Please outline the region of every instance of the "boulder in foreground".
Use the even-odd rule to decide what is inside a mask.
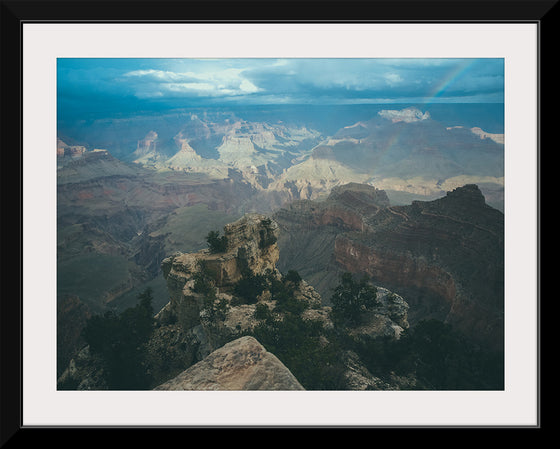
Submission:
[[[158,386],[154,390],[304,390],[300,383],[278,358],[268,351],[253,337],[248,336],[237,339],[212,352],[204,359],[189,368],[174,378]]]

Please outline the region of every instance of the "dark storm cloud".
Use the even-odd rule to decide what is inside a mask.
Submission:
[[[80,111],[123,112],[174,107],[256,104],[332,104],[429,102],[466,103],[503,102],[504,68],[502,59],[306,59],[60,59],[58,65],[58,91],[59,113],[63,116]]]

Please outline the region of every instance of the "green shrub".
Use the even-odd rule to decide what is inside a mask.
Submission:
[[[257,303],[256,306],[255,310],[254,315],[253,315],[255,319],[265,321],[269,320],[272,318],[272,314],[269,308],[266,304],[262,303]]]
[[[352,274],[347,272],[342,274],[340,283],[335,289],[331,298],[332,306],[331,316],[333,321],[339,325],[354,325],[359,324],[364,316],[364,312],[371,310],[378,305],[376,287],[370,284],[365,276],[359,281],[354,280]]]
[[[252,335],[269,351],[279,358],[298,380],[306,390],[344,390],[346,386],[344,373],[345,369],[343,365],[340,350],[334,343],[325,343],[320,340],[323,333],[321,321],[306,320],[297,315],[287,314],[280,320],[271,320],[261,323],[254,328]]]
[[[459,332],[453,329],[449,324],[433,319],[428,319],[420,322],[409,331],[405,333],[399,342],[401,352],[408,356],[401,358],[400,369],[406,371],[414,371],[417,377],[426,384],[428,388],[445,390],[450,389],[457,389],[461,390],[472,389],[480,390],[489,389],[503,389],[503,354],[487,350],[476,345]]]
[[[292,291],[285,291],[273,297],[273,299],[277,300],[275,310],[281,313],[289,313],[297,315],[301,315],[303,312],[309,308],[309,304],[305,301],[299,300],[295,297]]]
[[[229,304],[226,298],[221,298],[218,301],[214,290],[214,292],[204,298],[203,308],[208,314],[208,318],[216,320],[224,321],[227,317],[229,309]]]
[[[234,294],[247,304],[255,304],[258,300],[258,296],[262,294],[264,290],[268,287],[268,283],[266,277],[262,275],[255,275],[252,273],[246,273],[234,286]]]
[[[148,288],[138,296],[139,302],[135,307],[126,309],[122,314],[118,315],[110,310],[103,315],[95,315],[89,319],[83,331],[83,336],[92,353],[99,355],[103,361],[105,378],[109,389],[128,390],[139,390],[148,388],[150,381],[150,377],[144,368],[145,352],[144,344],[148,341],[152,332],[154,321],[152,303],[152,288]]]
[[[298,272],[294,270],[290,270],[283,276],[283,280],[286,282],[291,282],[295,287],[299,286],[299,285],[302,280],[302,279]]]
[[[272,300],[276,301],[275,311],[282,313],[293,313],[298,315],[308,308],[309,304],[304,301],[297,300],[294,295],[294,289],[298,286],[302,279],[296,270],[291,270],[279,280],[272,273],[268,273],[265,277],[266,283],[271,295]]]
[[[226,236],[219,237],[220,231],[210,231],[206,238],[209,249],[211,253],[222,253],[227,251],[228,240]]]
[[[478,346],[447,324],[437,320],[432,319],[421,321],[413,327],[404,331],[399,340],[378,337],[354,342],[353,349],[372,374],[380,377],[389,376],[392,371],[402,376],[411,375],[417,379],[419,389],[434,390],[502,390],[504,385],[504,376],[503,353],[486,350]]]

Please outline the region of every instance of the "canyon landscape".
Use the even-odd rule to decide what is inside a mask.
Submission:
[[[502,390],[504,386],[504,152],[502,60],[441,60],[430,67],[447,81],[439,87],[420,71],[428,62],[418,63],[417,85],[426,84],[423,102],[406,98],[404,62],[372,62],[365,69],[370,96],[393,91],[395,102],[324,100],[326,92],[346,93],[335,81],[350,76],[347,69],[334,73],[331,87],[315,86],[320,103],[303,100],[290,105],[263,95],[272,90],[274,72],[280,86],[304,68],[316,70],[309,61],[249,61],[242,71],[239,61],[191,61],[192,68],[172,71],[169,65],[151,69],[143,60],[112,79],[137,91],[125,102],[126,93],[107,88],[108,101],[102,106],[76,101],[94,77],[76,81],[87,70],[101,75],[94,88],[101,89],[118,67],[117,61],[61,60],[60,73],[57,162],[57,389],[77,390]],[[468,84],[459,75],[467,67],[487,83],[490,71],[498,81],[494,92],[486,85],[477,101],[463,101]],[[212,63],[223,63],[223,71],[205,72]],[[284,101],[298,92],[284,92]]]

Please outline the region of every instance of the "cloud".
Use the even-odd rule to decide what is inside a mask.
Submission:
[[[384,77],[386,81],[390,86],[394,86],[395,85],[403,82],[403,79],[400,74],[396,73],[385,73]]]
[[[239,87],[242,92],[249,93],[254,93],[258,92],[262,90],[256,86],[251,82],[248,80],[244,79],[239,86]]]
[[[413,122],[426,120],[430,119],[430,114],[427,110],[424,114],[417,108],[412,107],[410,108],[406,108],[402,110],[382,110],[378,112],[378,115],[384,118],[391,120],[393,123],[403,121],[408,123]]]
[[[388,99],[392,102],[425,101],[431,100],[435,92],[439,94],[438,101],[467,101],[465,99],[485,101],[489,98],[498,99],[503,96],[503,61],[498,59],[480,60],[458,59],[325,59],[287,59],[253,66],[246,71],[246,76],[269,93],[282,94],[307,101],[330,98],[333,103],[360,102],[382,98]],[[463,70],[466,66],[469,70]]]
[[[59,115],[73,117],[73,111],[116,111],[120,113],[137,110],[157,110],[190,106],[204,107],[219,104],[342,104],[458,102],[504,102],[504,59],[409,59],[327,58],[169,59],[107,58],[59,58],[57,65],[57,74]]]
[[[133,87],[138,98],[170,97],[223,97],[248,95],[263,91],[243,75],[243,69],[232,68],[218,69],[208,71],[190,72],[177,72],[151,69],[147,70],[134,70],[123,74],[122,79],[133,79]]]

